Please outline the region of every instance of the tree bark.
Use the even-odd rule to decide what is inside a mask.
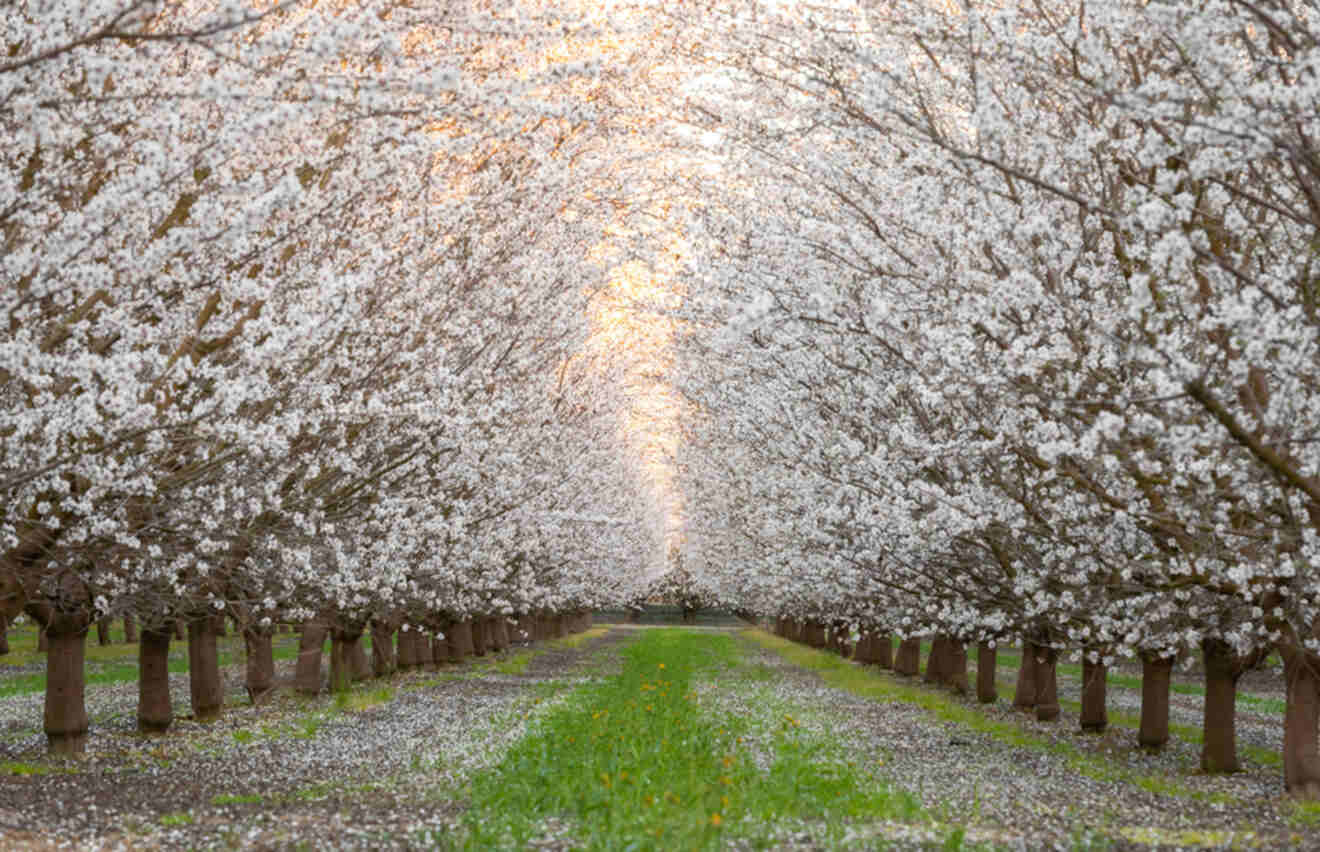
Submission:
[[[139,695],[137,717],[139,731],[146,733],[163,733],[171,726],[173,717],[168,665],[173,629],[169,625],[158,628],[143,628],[139,641]]]
[[[873,634],[873,652],[876,656],[876,662],[881,668],[890,670],[894,669],[893,635],[886,631]]]
[[[1317,734],[1320,723],[1320,657],[1290,643],[1280,643],[1279,650],[1284,662],[1287,687],[1287,700],[1284,724],[1284,745],[1283,749],[1285,786],[1289,793],[1297,797],[1310,800],[1320,800],[1320,739]]]
[[[187,638],[184,620],[182,619],[176,619],[174,623],[174,639],[183,640]]]
[[[49,648],[49,638],[46,630],[44,626],[39,626],[37,644],[37,652],[42,653],[48,652]]]
[[[1232,773],[1240,770],[1236,749],[1235,727],[1236,719],[1236,689],[1242,671],[1236,651],[1225,641],[1218,639],[1205,639],[1201,642],[1205,669],[1205,697],[1203,717],[1203,746],[1201,756],[1202,771],[1213,773]]]
[[[921,641],[919,637],[911,637],[900,642],[894,664],[894,672],[900,675],[912,677],[917,676],[920,672],[920,647]]]
[[[1169,738],[1169,703],[1172,667],[1175,661],[1174,657],[1156,657],[1151,654],[1143,653],[1142,699],[1138,740],[1141,747],[1153,751],[1161,750]]]
[[[10,653],[10,649],[7,637],[8,622],[3,616],[0,616],[0,657]]]
[[[254,706],[274,690],[275,670],[273,647],[273,634],[271,629],[258,626],[249,626],[243,630],[246,656],[245,687],[251,702]]]
[[[194,719],[198,721],[210,721],[220,717],[223,705],[223,693],[220,677],[217,642],[216,619],[209,616],[190,620],[188,629],[190,697]]]
[[[418,664],[418,655],[416,649],[419,633],[416,629],[411,628],[406,630],[400,629],[398,633],[397,667],[401,672],[417,668]]]
[[[978,650],[977,700],[981,703],[994,703],[997,699],[996,671],[997,667],[997,647],[991,647],[988,642],[979,642]]]
[[[485,656],[487,648],[486,625],[486,619],[478,617],[470,620],[470,630],[472,639],[473,655],[480,657]]]
[[[97,619],[96,623],[96,630],[98,645],[104,647],[112,644],[111,635],[111,619],[108,616]]]
[[[295,689],[300,693],[312,695],[318,694],[321,688],[321,663],[327,626],[316,618],[303,623],[299,644],[299,653],[295,668]]]
[[[451,643],[450,659],[456,662],[460,662],[466,657],[473,653],[473,642],[471,621],[455,621],[451,626]]]
[[[1057,693],[1057,677],[1056,670],[1058,654],[1058,649],[1041,645],[1036,647],[1034,678],[1036,692],[1035,707],[1037,721],[1054,721],[1059,717],[1061,710]]]
[[[134,617],[130,615],[125,615],[123,619],[124,634],[126,643],[134,643],[139,641],[137,625]]]
[[[968,665],[968,657],[965,643],[949,637],[946,641],[945,658],[946,662],[945,683],[955,693],[959,695],[965,695],[969,692]]]
[[[450,654],[449,648],[449,644],[446,632],[442,631],[432,635],[430,642],[431,647],[432,667],[438,670],[442,663],[448,662]]]
[[[397,666],[394,642],[394,630],[390,624],[379,621],[373,621],[371,625],[372,643],[372,670],[375,677],[379,678],[388,676],[394,672]]]
[[[1024,640],[1014,698],[1014,707],[1026,711],[1034,711],[1037,691],[1035,681],[1035,659],[1036,647],[1034,643]]]
[[[45,632],[48,638],[44,725],[49,751],[64,754],[78,754],[84,752],[89,724],[85,704],[85,677],[84,664],[86,636],[90,625],[88,619],[75,614],[57,614],[47,626]]]
[[[1093,662],[1084,655],[1083,664],[1081,694],[1080,726],[1083,731],[1091,733],[1103,733],[1107,727],[1107,669],[1102,661]]]
[[[517,630],[516,641],[523,642],[529,644],[535,640],[535,620],[529,615],[523,615],[518,618],[517,623]]]
[[[948,669],[947,650],[947,637],[942,634],[938,634],[933,637],[927,659],[925,671],[923,677],[923,682],[927,684],[944,684]]]
[[[353,682],[363,681],[372,677],[372,665],[367,656],[363,640],[363,634],[359,633],[349,645],[348,650]]]

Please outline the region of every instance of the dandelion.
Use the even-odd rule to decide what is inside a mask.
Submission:
[[[722,823],[722,816],[718,813],[713,813],[710,819],[712,826],[719,827]]]

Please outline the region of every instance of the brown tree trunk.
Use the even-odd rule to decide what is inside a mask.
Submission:
[[[44,626],[39,626],[38,631],[37,648],[37,652],[41,653],[48,652],[49,648],[49,638],[46,630]]]
[[[263,628],[259,626],[249,626],[243,630],[246,655],[245,687],[250,700],[255,706],[274,690],[275,672],[273,645],[273,635],[270,628]]]
[[[1317,735],[1320,724],[1320,658],[1296,646],[1281,643],[1278,650],[1284,661],[1287,692],[1284,726],[1284,744],[1283,748],[1285,787],[1291,795],[1308,800],[1320,800],[1320,740]]]
[[[437,662],[433,657],[431,637],[431,634],[429,630],[418,630],[415,640],[415,654],[418,668],[428,668],[432,666]]]
[[[1091,733],[1103,733],[1107,727],[1107,669],[1102,661],[1093,662],[1085,656],[1083,660],[1081,694],[1080,726],[1083,731]]]
[[[470,620],[473,651],[474,655],[480,657],[485,655],[487,648],[486,625],[486,619],[478,617]]]
[[[223,694],[219,669],[216,622],[213,617],[202,617],[189,622],[188,631],[190,696],[194,720],[210,721],[219,718],[223,705]]]
[[[363,634],[359,633],[349,644],[348,651],[351,668],[352,678],[354,682],[366,680],[372,677],[372,665],[367,656],[363,640]]]
[[[144,628],[139,639],[139,695],[137,716],[139,732],[147,733],[162,733],[170,727],[173,718],[169,676],[169,654],[173,631],[172,626],[168,625],[158,628]]]
[[[416,648],[419,635],[419,631],[410,628],[406,630],[400,629],[398,633],[397,666],[400,671],[407,671],[418,667],[418,656]]]
[[[299,653],[295,668],[295,689],[300,693],[312,695],[318,694],[321,688],[321,664],[327,628],[323,622],[313,618],[303,624],[299,642]]]
[[[977,700],[982,703],[994,703],[997,699],[996,671],[997,667],[997,649],[986,642],[979,642],[978,650]]]
[[[912,677],[920,674],[920,649],[921,641],[919,637],[911,637],[900,642],[894,662],[894,672],[900,675]]]
[[[501,642],[500,627],[504,619],[497,617],[492,617],[487,620],[485,630],[488,648],[493,653],[497,653],[501,652],[507,648],[507,636]]]
[[[552,619],[551,623],[552,633],[552,638],[557,639],[565,638],[567,632],[564,617],[560,614],[556,614]]]
[[[379,678],[388,676],[396,670],[396,658],[394,644],[394,630],[390,624],[378,621],[373,621],[371,626],[372,644],[372,670],[375,677]]]
[[[454,622],[451,626],[450,640],[451,644],[450,659],[456,662],[460,662],[466,657],[473,653],[473,640],[471,623],[467,620]]]
[[[1056,670],[1058,650],[1048,646],[1036,646],[1034,679],[1036,691],[1035,707],[1037,721],[1054,721],[1059,717],[1061,710],[1057,693],[1057,677]]]
[[[10,649],[7,637],[7,630],[8,626],[7,621],[3,616],[0,616],[0,657],[10,653]]]
[[[827,643],[824,626],[818,622],[814,621],[809,624],[806,636],[806,642],[813,648],[824,648]]]
[[[432,635],[430,642],[431,648],[432,668],[439,669],[442,664],[448,662],[450,654],[447,633],[442,632]]]
[[[969,691],[968,666],[968,657],[965,642],[949,638],[946,642],[945,657],[946,663],[945,682],[957,695],[966,695]]]
[[[871,664],[875,662],[875,644],[872,635],[869,631],[862,631],[857,642],[854,645],[852,656],[853,661],[862,664]]]
[[[1034,643],[1024,640],[1022,649],[1021,658],[1014,698],[1014,708],[1029,711],[1034,711],[1037,691],[1035,681],[1035,661],[1036,647]]]
[[[332,629],[330,633],[331,642],[329,676],[329,688],[332,693],[345,692],[351,688],[352,682],[352,666],[349,654],[349,636],[340,630]]]
[[[95,622],[98,645],[104,647],[112,644],[111,637],[111,618],[107,616],[97,619],[96,624]]]
[[[927,658],[926,667],[923,677],[923,682],[927,684],[943,684],[948,669],[947,652],[947,637],[942,634],[938,634],[933,637]]]
[[[518,618],[517,625],[517,641],[524,642],[530,644],[535,638],[535,621],[533,617],[529,615],[523,615]]]
[[[1142,699],[1138,740],[1141,747],[1152,751],[1162,749],[1169,739],[1169,702],[1172,670],[1175,657],[1156,657],[1150,654],[1143,653]]]
[[[876,662],[881,668],[890,670],[894,668],[893,635],[887,631],[873,634],[873,651],[876,656]]]
[[[1205,698],[1203,716],[1203,746],[1201,756],[1202,771],[1213,773],[1228,773],[1240,771],[1236,750],[1235,728],[1236,718],[1236,691],[1241,672],[1237,652],[1226,642],[1219,639],[1205,639],[1201,642],[1205,669]]]
[[[130,615],[123,616],[123,624],[125,639],[125,643],[136,643],[139,639],[137,625],[134,617]]]
[[[86,636],[90,625],[88,618],[75,615],[57,614],[47,626],[46,633],[48,640],[44,725],[50,751],[63,754],[78,754],[84,752],[89,724],[85,704],[85,680],[84,661]]]
[[[185,627],[185,623],[183,619],[176,619],[174,623],[174,639],[183,640],[187,638]]]

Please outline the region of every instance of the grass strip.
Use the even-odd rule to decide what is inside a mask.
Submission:
[[[579,688],[565,703],[545,714],[496,767],[473,778],[470,791],[471,810],[465,815],[465,848],[523,848],[548,843],[587,849],[710,849],[722,846],[733,836],[766,838],[767,828],[784,819],[801,819],[840,824],[856,818],[914,820],[922,816],[914,799],[862,778],[847,766],[817,761],[815,751],[803,743],[790,719],[773,736],[773,759],[767,769],[759,769],[744,744],[745,720],[719,717],[703,709],[692,683],[702,669],[732,669],[738,658],[738,647],[730,635],[678,630],[646,630],[624,650],[624,668],[619,674]]]

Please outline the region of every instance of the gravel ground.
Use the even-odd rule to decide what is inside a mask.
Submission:
[[[524,675],[506,675],[472,664],[398,676],[388,682],[394,699],[360,710],[336,710],[334,700],[283,695],[259,708],[246,706],[240,666],[227,670],[229,701],[223,720],[205,726],[182,718],[166,737],[141,737],[135,730],[136,684],[88,689],[88,709],[94,725],[86,757],[54,762],[45,756],[40,694],[0,700],[0,760],[50,770],[41,775],[0,774],[0,849],[379,849],[432,847],[449,835],[464,809],[462,785],[471,772],[497,762],[533,716],[565,697],[569,688],[612,667],[612,650],[638,629],[624,627],[574,650],[541,645]],[[1022,849],[1257,847],[1320,849],[1320,832],[1297,823],[1283,792],[1280,768],[1246,761],[1247,771],[1229,777],[1195,774],[1199,748],[1177,739],[1158,757],[1134,749],[1135,733],[1117,725],[1103,737],[1079,735],[1073,713],[1052,724],[1031,721],[1008,706],[1013,672],[1001,665],[1001,702],[980,712],[1014,723],[1051,746],[1017,746],[934,717],[916,706],[863,699],[827,686],[820,677],[750,643],[743,643],[756,678],[723,677],[703,682],[700,691],[714,710],[737,714],[768,731],[789,707],[808,733],[838,741],[861,767],[914,794],[937,824],[858,823],[847,828],[845,844],[861,848],[926,848],[940,844],[955,826],[968,826],[967,840],[989,846]],[[1241,707],[1238,743],[1278,751],[1281,741],[1280,715],[1253,705]],[[776,835],[777,849],[817,849],[839,836],[819,825],[784,824]],[[1200,697],[1174,694],[1172,721],[1200,729]],[[1139,693],[1110,686],[1110,711],[1139,712]],[[1282,698],[1277,679],[1266,674],[1251,682],[1251,693]],[[186,676],[174,676],[175,697],[188,695]],[[1105,781],[1078,772],[1078,754]],[[1061,695],[1075,695],[1075,684],[1062,678]]]
[[[1153,757],[1135,747],[1135,731],[1114,726],[1102,737],[1077,733],[1075,712],[1053,723],[1041,723],[1015,711],[1003,697],[997,705],[979,708],[990,717],[1015,723],[1033,736],[1051,742],[1050,748],[1016,746],[956,723],[943,721],[915,705],[874,701],[828,687],[818,675],[795,666],[775,654],[747,643],[748,658],[775,672],[768,700],[754,691],[712,688],[711,693],[726,711],[754,718],[776,705],[794,707],[795,717],[810,731],[842,740],[861,767],[916,795],[931,814],[947,825],[966,825],[968,841],[1016,849],[1139,848],[1220,848],[1320,849],[1320,831],[1292,821],[1293,808],[1284,795],[1281,770],[1246,761],[1247,771],[1229,776],[1210,776],[1194,771],[1199,764],[1199,747],[1175,738],[1168,749]],[[1277,750],[1281,744],[1281,718],[1267,713],[1244,712],[1239,720],[1239,741]],[[931,838],[894,825],[858,826],[852,834],[864,846],[920,846]],[[1176,694],[1171,720],[1200,729],[1200,697]],[[1110,686],[1109,707],[1139,714],[1140,693]],[[1077,771],[1078,752],[1094,772],[1108,777],[1103,781]],[[811,846],[809,828],[790,845]],[[1062,678],[1061,696],[1073,685]]]
[[[0,701],[0,760],[50,768],[44,775],[0,774],[0,850],[233,848],[256,849],[375,849],[428,847],[447,832],[463,809],[460,781],[473,771],[497,762],[508,745],[523,734],[528,718],[580,681],[596,654],[628,637],[619,630],[576,650],[541,646],[523,675],[503,675],[487,669],[476,676],[475,664],[398,675],[388,682],[394,699],[362,710],[337,711],[330,697],[307,699],[288,694],[257,708],[245,705],[241,666],[227,670],[227,707],[223,719],[205,726],[182,718],[164,738],[136,734],[136,683],[90,689],[86,700],[93,727],[85,757],[56,763],[47,758],[40,728],[42,696],[30,695]],[[187,675],[171,678],[176,697],[187,694]],[[188,709],[185,697],[175,712]],[[292,662],[281,666],[286,678]]]

